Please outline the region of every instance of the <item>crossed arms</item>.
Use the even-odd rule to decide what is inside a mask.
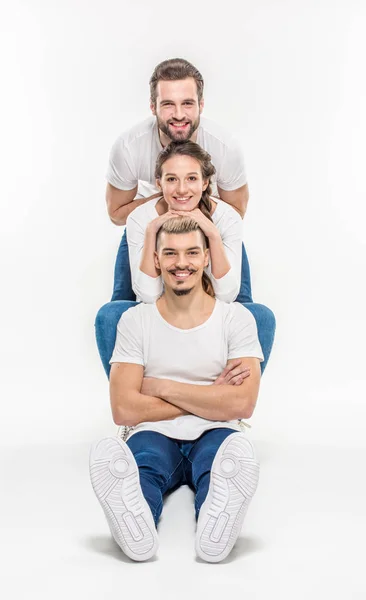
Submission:
[[[152,421],[169,420],[187,414],[193,414],[205,419],[211,420],[226,421],[250,418],[254,410],[258,395],[260,379],[260,373],[259,358],[241,358],[229,360],[227,368],[213,385],[198,385],[181,383],[167,379],[144,378],[144,369],[142,365],[127,363],[113,363],[110,376],[110,393],[111,405],[114,422],[119,425],[135,426],[141,422]],[[231,373],[242,371],[247,368],[249,374],[243,379],[233,379],[241,384],[227,383],[229,375],[225,378],[224,373],[231,368]],[[230,368],[234,360],[237,367]]]

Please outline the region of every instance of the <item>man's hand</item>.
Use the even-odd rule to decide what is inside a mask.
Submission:
[[[241,359],[231,359],[223,371],[213,384],[214,385],[241,385],[245,378],[249,377],[251,372],[249,367],[242,364]]]

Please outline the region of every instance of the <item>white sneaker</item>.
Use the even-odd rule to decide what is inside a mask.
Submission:
[[[158,538],[153,516],[141,490],[138,466],[132,453],[127,444],[117,437],[109,437],[93,444],[90,454],[90,472],[91,482],[95,493],[104,511],[112,534],[116,542],[127,556],[136,561],[145,561],[154,556],[158,548]]]
[[[219,562],[226,558],[232,549],[240,533],[243,521],[250,501],[256,491],[259,475],[259,464],[256,458],[254,448],[244,433],[238,432],[227,437],[217,451],[212,467],[208,494],[200,510],[197,524],[196,539],[196,553],[202,559],[208,562]]]

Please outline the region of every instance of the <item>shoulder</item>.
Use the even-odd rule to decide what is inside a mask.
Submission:
[[[242,224],[242,219],[238,212],[230,205],[222,200],[217,198],[213,198],[213,200],[217,205],[215,210],[212,216],[213,221],[216,225],[226,223],[232,225],[235,223]]]
[[[216,147],[220,147],[224,150],[228,148],[237,143],[236,139],[232,132],[230,132],[215,122],[211,120],[201,117],[200,122],[200,129],[199,131],[202,135],[203,139],[209,146]],[[210,150],[204,146],[208,153]]]
[[[240,323],[241,327],[247,325],[255,324],[255,320],[252,314],[248,309],[238,302],[226,303],[220,300],[216,300],[219,304],[219,309],[221,313],[226,324],[231,326],[233,325],[235,326]]]
[[[146,226],[157,214],[155,216],[155,206],[158,198],[154,198],[140,205],[133,210],[128,216],[126,222],[127,227],[135,222],[141,226]]]
[[[137,124],[131,128],[121,133],[117,139],[115,143],[125,147],[130,147],[139,146],[140,144],[145,145],[148,139],[154,135],[155,131],[156,124],[156,120],[154,117],[150,117]]]
[[[151,304],[140,303],[135,306],[131,307],[124,312],[119,320],[118,327],[125,326],[129,329],[136,331],[136,328],[141,328],[146,319],[151,319],[153,312],[154,306],[155,305]]]

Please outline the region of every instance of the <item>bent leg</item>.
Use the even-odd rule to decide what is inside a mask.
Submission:
[[[252,298],[250,270],[249,263],[247,255],[244,244],[242,244],[242,255],[241,278],[241,285],[238,296],[235,301],[241,303],[249,303],[253,302]]]
[[[261,364],[261,372],[263,373],[267,364],[272,348],[274,340],[276,325],[275,317],[272,311],[264,305],[250,302],[252,303],[242,303],[253,315],[256,321],[259,339],[264,357],[264,360]]]
[[[229,428],[218,428],[207,431],[196,440],[187,458],[188,466],[186,469],[186,475],[188,483],[195,490],[195,506],[196,520],[198,517],[200,509],[207,495],[210,481],[210,475],[213,461],[218,449],[224,440],[236,430]]]
[[[113,293],[111,301],[123,300],[136,301],[136,297],[132,289],[131,276],[129,258],[128,246],[126,232],[125,228],[117,254],[114,272],[114,282]]]
[[[196,543],[196,552],[199,557],[209,562],[219,562],[226,558],[232,549],[241,530],[242,524],[250,502],[256,490],[259,476],[259,464],[252,444],[244,433],[226,429],[222,433],[218,429],[207,432],[197,442],[195,450],[192,454],[192,469],[196,483],[198,497],[196,508],[197,520]],[[210,473],[207,475],[207,466],[211,463]],[[216,452],[212,461],[212,456],[215,449]],[[209,485],[207,490],[207,482],[209,478]]]
[[[183,463],[183,457],[175,440],[157,432],[151,431],[142,431],[133,435],[127,440],[127,444],[131,450],[133,454],[139,469],[140,483],[143,494],[151,510],[156,526],[162,511],[164,494],[180,485],[183,481],[184,476]]]
[[[128,301],[116,301],[108,303],[101,307],[96,316],[95,327],[96,340],[101,360],[108,378],[109,376],[111,367],[109,361],[112,355],[114,348],[116,339],[117,327],[118,322],[123,312],[136,305],[138,302]]]

